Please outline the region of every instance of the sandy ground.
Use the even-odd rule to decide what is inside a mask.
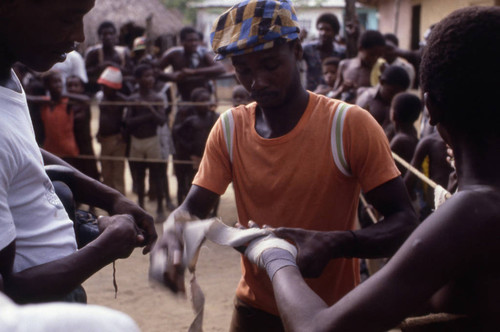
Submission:
[[[149,255],[143,255],[141,249],[136,249],[129,258],[116,261],[116,279],[118,286],[118,291],[116,299],[113,284],[113,269],[112,264],[106,267],[87,280],[84,285],[88,295],[88,303],[102,305],[122,311],[130,315],[144,332],[167,331],[187,331],[194,316],[189,299],[189,291],[186,297],[175,295],[158,284],[152,283],[148,280]],[[227,331],[231,318],[235,288],[241,275],[239,260],[240,254],[231,248],[219,246],[207,241],[203,247],[198,262],[196,276],[201,287],[205,293],[206,299],[204,321],[204,331]],[[226,223],[232,223],[237,220],[232,188],[230,187],[221,199],[219,210],[219,215]],[[174,197],[176,182],[169,168],[169,177],[171,196]],[[154,217],[156,202],[148,202],[146,208]],[[191,276],[188,272],[185,279],[188,288]],[[162,232],[161,224],[156,224],[158,235]],[[129,195],[131,199],[136,200],[135,195]]]
[[[149,255],[143,255],[141,249],[136,249],[129,258],[116,261],[116,279],[118,286],[118,291],[116,299],[113,284],[113,269],[112,265],[107,266],[87,280],[84,284],[88,297],[88,303],[102,305],[122,311],[128,314],[136,321],[143,332],[168,331],[186,331],[195,316],[188,297],[182,297],[175,295],[158,284],[151,283],[148,279]],[[233,249],[216,245],[210,242],[206,242],[200,254],[197,267],[197,280],[205,294],[206,299],[204,321],[204,331],[227,331],[230,323],[233,306],[234,293],[241,274],[240,265],[240,254]],[[221,199],[218,215],[227,223],[234,223],[237,219],[233,193],[231,185]],[[170,194],[175,204],[177,183],[172,168],[172,163],[169,163],[168,173],[169,177]],[[98,110],[93,107],[91,127],[94,137],[98,126]],[[127,168],[126,173],[127,196],[136,202],[136,195],[131,194],[131,182],[130,173]],[[155,218],[156,202],[146,201],[146,209]],[[94,146],[96,154],[100,154],[100,145],[96,142]],[[189,287],[190,273],[186,274],[186,286]],[[156,224],[158,235],[162,232],[161,224]]]

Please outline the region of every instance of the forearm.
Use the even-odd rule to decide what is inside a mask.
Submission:
[[[224,67],[223,66],[219,64],[215,64],[215,65],[207,67],[203,67],[194,69],[195,76],[210,77],[215,77],[224,73],[225,71]]]
[[[297,267],[287,266],[277,272],[272,280],[275,298],[282,321],[287,331],[315,331],[318,323],[316,318],[318,314],[327,309],[326,303],[316,294],[311,290],[305,282]]]
[[[131,130],[135,130],[135,129],[143,124],[148,122],[155,121],[155,116],[151,113],[148,114],[131,117],[127,119],[126,124],[127,128]]]
[[[83,103],[86,103],[90,101],[90,97],[87,96],[82,94],[69,93],[65,93],[65,96],[69,98],[71,100]]]
[[[75,201],[104,209],[112,214],[114,209],[114,203],[123,196],[123,195],[116,190],[84,174],[63,160],[42,149],[41,149],[43,158],[46,165],[57,165],[64,166],[69,170],[62,172],[56,172],[57,178],[53,178],[52,180],[58,180],[62,181],[68,185],[72,191]]]
[[[416,216],[410,211],[403,211],[394,213],[375,224],[370,226],[353,232],[354,238],[354,242],[352,256],[362,258],[374,258],[389,257],[393,255],[416,227]]]
[[[50,301],[62,297],[70,292],[82,283],[98,270],[110,263],[114,260],[107,256],[105,248],[100,243],[99,239],[93,242],[71,255],[58,260],[33,267],[15,274],[10,275],[5,281],[5,292],[18,303]]]

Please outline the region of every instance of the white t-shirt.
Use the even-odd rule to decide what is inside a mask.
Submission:
[[[0,331],[19,332],[86,332],[90,331],[109,332],[139,332],[140,330],[134,321],[124,313],[111,309],[95,305],[88,305],[69,303],[58,303],[27,305],[21,306],[15,304],[4,295],[0,293]]]
[[[36,142],[24,91],[20,93],[0,86],[0,238],[0,250],[16,239],[16,251],[13,272],[18,272],[30,267],[35,266],[64,257],[73,253],[77,250],[73,224],[56,194],[50,180],[45,172],[41,153]],[[20,85],[16,75],[12,72],[13,79]]]
[[[83,57],[76,51],[71,51],[73,52],[67,53],[65,61],[56,63],[51,69],[57,71],[61,73],[63,79],[63,83],[65,83],[67,77],[71,75],[76,75],[81,78],[84,83],[88,83],[88,78]]]

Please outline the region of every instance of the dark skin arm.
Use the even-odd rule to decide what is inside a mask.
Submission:
[[[189,79],[190,80],[212,78],[222,74],[225,72],[224,66],[221,64],[214,61],[212,53],[207,53],[203,56],[205,57],[205,61],[208,65],[203,67],[195,68],[183,68],[179,70],[169,73],[160,72],[158,78],[164,81],[174,81],[176,82]],[[176,50],[171,51],[173,52],[167,52],[162,58],[159,63],[159,67],[163,69],[173,64],[175,57],[183,56]]]
[[[63,97],[66,97],[70,99],[70,101],[84,103],[89,103],[91,99],[90,97],[84,94],[81,94],[71,93],[68,92],[64,94]]]
[[[132,110],[127,117],[126,122],[126,126],[131,130],[133,130],[145,123],[154,121],[157,125],[161,126],[166,122],[167,118],[165,112],[151,105],[148,105],[147,102],[143,105],[149,109],[150,113],[144,114],[137,114]]]
[[[111,217],[103,217],[99,219],[100,236],[86,246],[74,253],[66,257],[30,268],[16,273],[12,273],[16,245],[14,240],[7,247],[0,251],[0,273],[4,279],[5,293],[15,301],[19,303],[38,302],[44,302],[58,299],[67,294],[104,266],[119,258],[125,258],[129,256],[135,247],[139,245],[144,239],[137,227],[131,219],[122,215],[118,215]]]
[[[298,269],[294,267],[284,267],[274,275],[273,282],[274,291],[281,317],[287,331],[386,331],[395,326],[406,317],[426,306],[428,300],[451,281],[471,273],[477,273],[477,264],[485,265],[485,255],[497,256],[498,246],[494,244],[498,229],[497,217],[481,218],[478,224],[478,212],[470,208],[471,200],[470,196],[462,200],[457,200],[452,204],[448,203],[421,224],[384,268],[352,291],[330,308],[305,284]],[[495,203],[491,202],[481,204],[487,211]],[[446,310],[436,306],[435,310]]]
[[[64,181],[72,190],[75,201],[104,209],[111,215],[118,214],[129,214],[134,217],[136,225],[143,236],[144,242],[140,246],[144,246],[143,253],[145,254],[149,252],[157,238],[157,235],[154,226],[153,218],[136,204],[114,189],[94,179],[89,177],[77,170],[61,159],[46,151],[41,149],[43,158],[46,165],[61,165],[70,168],[70,173],[64,177]]]
[[[318,277],[331,259],[346,257],[355,257],[370,258],[389,257],[395,252],[417,225],[417,219],[409,200],[402,179],[397,177],[371,190],[365,194],[367,200],[383,215],[384,219],[373,225],[353,232],[343,231],[322,232],[280,227],[275,230],[276,235],[292,240],[296,245],[298,249],[297,263],[305,277]]]
[[[429,153],[430,144],[431,140],[425,138],[420,141],[415,150],[415,152],[410,164],[417,169],[420,170],[423,162],[425,158]],[[417,178],[412,172],[407,172],[404,177],[404,181],[409,194],[412,200],[416,200],[416,194],[414,189]]]

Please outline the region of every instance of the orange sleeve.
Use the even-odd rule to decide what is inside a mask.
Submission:
[[[194,184],[216,193],[219,195],[223,195],[227,187],[232,181],[232,167],[227,149],[226,143],[224,138],[223,129],[220,116],[219,119],[213,127],[209,135],[199,169],[193,181]]]
[[[344,147],[347,159],[351,169],[352,175],[357,178],[363,191],[367,192],[384,183],[400,175],[392,156],[388,140],[382,128],[369,113],[369,112],[356,106],[352,106],[346,116],[343,137],[346,143]]]

